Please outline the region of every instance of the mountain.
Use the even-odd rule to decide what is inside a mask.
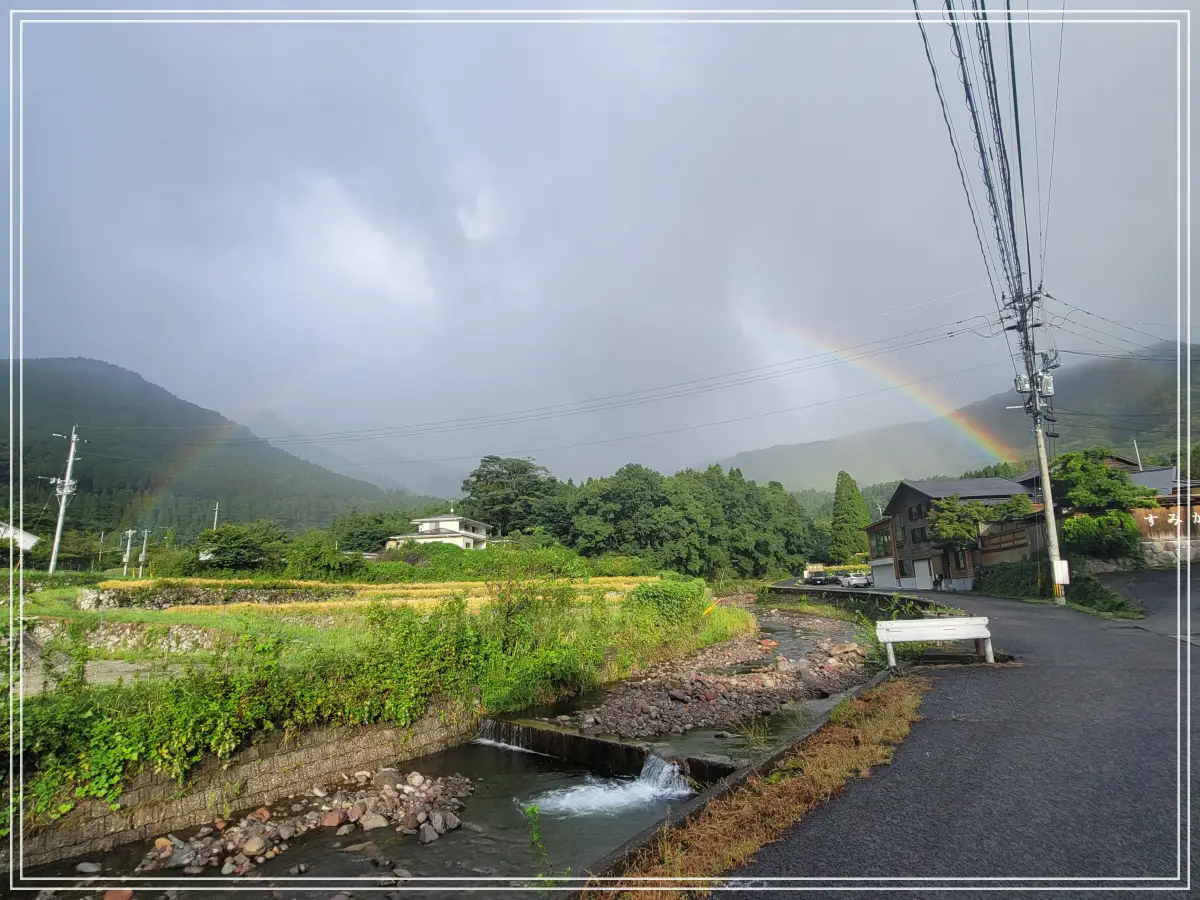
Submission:
[[[335,517],[354,508],[364,511],[408,509],[426,505],[436,499],[399,490],[385,491],[375,485],[335,473],[270,445],[241,425],[177,397],[131,371],[100,361],[82,358],[26,359],[23,364],[25,517],[30,530],[43,535],[49,532],[56,511],[49,485],[38,477],[63,475],[67,444],[52,433],[67,434],[75,423],[83,440],[73,474],[78,483],[77,494],[68,507],[68,528],[79,531],[110,532],[131,527],[174,528],[180,536],[193,535],[211,524],[218,501],[221,521],[249,521],[261,517],[272,518],[294,531],[327,525]],[[0,464],[8,478],[7,447]]]
[[[367,481],[384,490],[400,490],[438,497],[455,498],[461,496],[461,485],[467,472],[434,463],[410,462],[398,467],[399,479],[391,476],[381,467],[370,464],[371,460],[383,457],[402,460],[379,441],[345,443],[334,450],[322,443],[309,441],[297,442],[288,439],[299,437],[304,433],[267,410],[260,410],[245,417],[245,424],[257,435],[290,454],[336,472]]]
[[[1025,459],[1034,455],[1029,420],[1021,411],[1005,409],[1018,401],[1011,389],[956,410],[955,416],[872,429],[829,440],[783,445],[740,453],[719,463],[740,469],[746,478],[762,482],[776,480],[793,490],[812,488],[830,490],[840,469],[849,471],[861,484],[957,474],[997,462],[996,455],[963,435],[965,428],[1016,448]],[[1128,355],[1070,356],[1055,374],[1054,414],[1058,421],[1049,427],[1061,436],[1052,445],[1057,452],[1102,445],[1132,456],[1134,438],[1143,457],[1175,451],[1177,347],[1167,341]],[[1193,386],[1200,383],[1200,366],[1193,365]]]

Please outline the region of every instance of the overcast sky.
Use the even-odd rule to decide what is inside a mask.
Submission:
[[[904,25],[25,25],[24,44],[25,355],[88,355],[130,368],[184,398],[239,420],[264,407],[304,432],[398,426],[575,402],[768,365],[995,311],[987,281],[917,27]],[[1044,279],[1052,294],[1117,320],[1166,323],[1175,321],[1176,86],[1174,26],[1067,24]],[[359,459],[435,458],[530,450],[663,431],[885,389],[882,375],[846,364],[673,400],[487,429],[353,446]],[[667,470],[748,449],[821,438],[934,413],[893,390],[826,407],[668,435],[533,454],[563,476],[602,475],[633,459]],[[1002,363],[929,383],[926,388],[954,407],[1012,387],[1003,341],[966,335],[880,357],[895,381]],[[1040,155],[1033,159],[1028,33],[1017,30],[1028,194],[1047,193],[1059,27],[1032,29]],[[962,129],[965,104],[948,49],[949,27],[929,23],[947,98]],[[1060,332],[1059,346],[1108,350]]]

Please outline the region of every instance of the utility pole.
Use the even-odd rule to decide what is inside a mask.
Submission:
[[[218,522],[219,506],[219,502],[217,502],[214,510],[213,529],[216,530]]]
[[[1137,443],[1136,438],[1133,438],[1133,446],[1135,451],[1135,455],[1139,470],[1139,471],[1143,471],[1143,467]]]
[[[98,554],[97,567],[102,570],[102,561],[104,546],[104,539],[106,533],[102,530],[99,540],[99,549]]]
[[[1034,331],[1041,323],[1033,321],[1032,311],[1045,294],[1040,287],[1035,291],[1019,294],[1006,302],[1005,306],[1011,311],[1015,324],[1005,326],[1007,330],[1017,331],[1026,373],[1015,378],[1016,390],[1025,396],[1025,409],[1032,419],[1038,462],[1045,519],[1047,549],[1051,567],[1055,604],[1065,605],[1063,584],[1067,581],[1068,575],[1060,555],[1054,506],[1046,447],[1044,423],[1053,421],[1047,400],[1054,392],[1051,371],[1059,366],[1056,353],[1037,353]]]
[[[58,433],[52,435],[70,441],[66,467],[65,478],[48,479],[55,487],[55,491],[59,504],[59,511],[48,571],[51,575],[55,571],[64,525],[66,508],[76,489],[76,482],[72,479],[73,465],[77,458],[76,453],[77,446],[80,441],[77,434],[77,426],[73,426],[69,437]]]
[[[142,576],[144,564],[146,559],[147,545],[149,530],[143,530],[143,546],[139,559],[138,576],[139,580]]]
[[[123,577],[128,574],[128,566],[130,561],[131,551],[131,544],[132,538],[136,533],[136,529],[131,529],[125,532],[125,534],[127,540],[123,563]]]

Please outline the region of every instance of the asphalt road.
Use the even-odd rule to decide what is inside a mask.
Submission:
[[[1066,608],[962,595],[955,600],[971,614],[988,615],[996,649],[1015,655],[1020,665],[1008,667],[946,667],[932,670],[935,686],[922,705],[922,719],[895,753],[893,764],[849,784],[842,795],[804,818],[784,840],[764,848],[752,864],[733,874],[739,878],[808,878],[809,883],[761,882],[776,887],[867,887],[860,879],[937,878],[916,896],[964,896],[940,889],[953,884],[971,897],[983,888],[1016,887],[1023,883],[988,879],[1035,879],[1065,890],[1011,890],[1018,896],[1114,897],[1132,887],[1183,887],[1187,874],[1186,829],[1186,778],[1179,765],[1180,713],[1186,754],[1187,705],[1178,692],[1189,646],[1174,636],[1176,589],[1174,573],[1147,572],[1124,576],[1120,586],[1148,609],[1148,619],[1130,623],[1101,620]],[[738,896],[779,897],[750,887]],[[879,893],[853,890],[838,896],[877,897]],[[1164,879],[1158,881],[1113,883],[1098,879]],[[1086,886],[1125,890],[1082,890]]]

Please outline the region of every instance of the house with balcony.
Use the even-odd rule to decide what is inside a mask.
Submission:
[[[389,537],[386,544],[386,549],[392,549],[410,541],[418,544],[433,543],[449,543],[464,549],[483,549],[487,546],[492,530],[492,526],[452,513],[411,520],[411,524],[418,526],[416,532]]]
[[[963,501],[976,500],[988,505],[1001,503],[1018,494],[1029,494],[1030,490],[1015,481],[999,478],[935,479],[925,481],[901,481],[884,511],[884,517],[866,528],[870,550],[869,555],[876,586],[931,590],[937,583],[956,589],[971,590],[976,569],[985,564],[1027,558],[1038,546],[1040,534],[1035,516],[1013,523],[988,523],[981,526],[979,539],[964,548],[950,548],[934,539],[929,515],[934,501],[957,496]],[[892,572],[888,574],[889,555]]]

